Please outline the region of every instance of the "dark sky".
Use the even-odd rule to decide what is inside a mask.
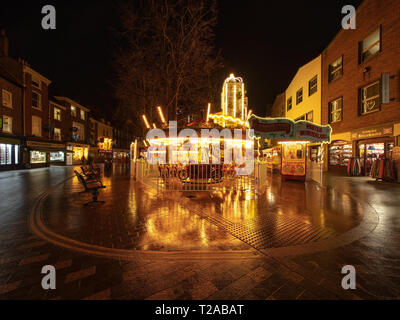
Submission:
[[[10,42],[10,54],[14,57],[21,57],[27,60],[32,67],[53,81],[51,88],[54,93],[68,96],[90,107],[99,109],[106,116],[111,116],[115,103],[111,89],[113,66],[113,51],[115,44],[112,35],[113,28],[118,22],[113,1],[64,1],[15,0],[12,5],[10,1],[3,4],[0,13],[0,27],[5,28]],[[219,0],[219,21],[217,31],[217,45],[222,51],[226,68],[237,75],[243,77],[247,87],[250,108],[254,109],[258,115],[265,115],[268,104],[272,103],[276,95],[284,90],[299,67],[317,56],[340,29],[342,17],[341,8],[347,4],[359,5],[361,0],[290,1],[254,0]],[[47,4],[53,4],[57,11],[57,29],[53,31],[41,29],[41,7]]]

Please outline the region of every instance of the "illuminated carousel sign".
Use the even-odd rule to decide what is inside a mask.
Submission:
[[[295,122],[286,118],[262,118],[252,115],[249,119],[250,128],[255,130],[254,131],[255,136],[265,139],[270,139],[286,141],[308,141],[316,143],[330,142],[332,128],[328,125],[322,126],[306,121],[299,121]]]

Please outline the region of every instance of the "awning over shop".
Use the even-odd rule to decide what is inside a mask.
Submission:
[[[331,142],[331,133],[332,129],[329,125],[321,126],[308,121],[303,120],[295,122],[290,119],[284,118],[263,118],[252,115],[249,120],[250,128],[254,130],[255,136],[265,139],[271,139],[285,141],[308,141],[318,143],[327,142]]]

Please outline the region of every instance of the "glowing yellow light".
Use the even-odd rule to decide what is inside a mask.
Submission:
[[[208,122],[209,117],[210,113],[211,103],[208,103],[207,113],[206,122]]]
[[[236,105],[237,101],[236,101],[237,99],[236,94],[237,96],[236,90],[237,88],[235,83],[234,85],[234,98],[233,102],[234,106],[233,113],[233,117],[236,117]]]
[[[230,79],[234,79],[234,74],[232,72],[230,75]]]
[[[248,113],[246,121],[247,120],[248,120],[252,113],[252,112],[251,108]]]
[[[241,117],[244,121],[245,119],[244,104],[244,83],[242,83],[242,96],[241,94],[242,102],[242,106]]]
[[[165,119],[163,114],[162,109],[159,105],[158,108],[157,106],[158,112],[160,116],[160,118],[163,124],[165,123]]]
[[[142,115],[142,117],[145,123],[147,129],[150,129],[151,128],[147,119],[146,115]]]
[[[209,118],[214,119],[222,119],[226,121],[228,121],[228,120],[233,122],[238,123],[244,126],[249,126],[247,122],[248,121],[243,121],[243,120],[239,118],[235,118],[230,116],[218,115],[214,114],[210,114],[209,117]]]
[[[152,124],[154,129],[156,129],[157,128],[155,123]]]

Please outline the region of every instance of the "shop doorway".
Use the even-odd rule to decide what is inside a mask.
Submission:
[[[370,141],[372,142],[364,141],[360,141],[358,144],[362,172],[366,176],[370,175],[371,168],[373,164],[377,159],[384,158],[391,159],[394,145],[394,141]]]

